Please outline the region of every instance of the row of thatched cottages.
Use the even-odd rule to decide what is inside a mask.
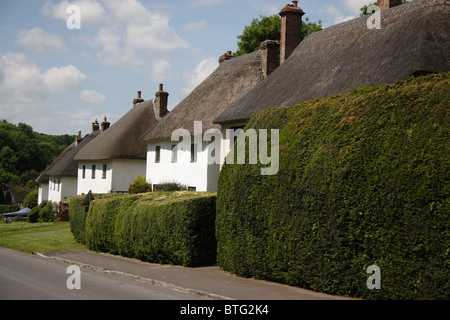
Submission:
[[[74,195],[92,193],[126,193],[130,184],[139,175],[143,175],[152,186],[167,182],[177,182],[195,191],[216,191],[221,165],[236,137],[225,133],[245,126],[252,115],[266,108],[289,106],[305,101],[347,92],[357,87],[390,83],[412,76],[450,71],[449,48],[450,13],[447,0],[416,0],[399,6],[401,1],[381,0],[377,2],[381,10],[381,28],[369,28],[368,17],[362,17],[338,24],[312,34],[305,39],[301,38],[302,17],[304,13],[295,0],[280,11],[282,25],[280,41],[264,40],[259,50],[242,56],[234,57],[229,51],[219,58],[219,67],[170,112],[167,107],[169,93],[160,85],[159,89],[151,99],[143,100],[140,90],[125,115],[112,125],[105,119],[100,123],[96,120],[92,125],[92,133],[82,138],[80,131],[76,139],[39,177],[39,203],[44,200],[60,202]],[[192,142],[183,148],[178,148],[178,140],[173,140],[173,135],[177,130],[189,134]],[[209,139],[204,139],[211,131],[222,133]],[[218,161],[208,161],[214,156]]]

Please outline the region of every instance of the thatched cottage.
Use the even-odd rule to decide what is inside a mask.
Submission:
[[[238,100],[215,119],[214,123],[221,124],[223,128],[244,125],[252,115],[262,110],[273,107],[291,106],[301,102],[347,92],[357,87],[390,83],[416,75],[431,73],[448,72],[450,68],[450,8],[448,0],[417,0],[401,5],[399,0],[378,0],[381,11],[380,29],[369,27],[372,16],[359,18],[338,24],[312,34],[298,45],[292,53],[274,72],[247,94]]]
[[[77,185],[78,163],[74,159],[75,155],[88,143],[100,133],[97,119],[92,125],[92,132],[84,138],[81,137],[81,131],[79,131],[74,142],[65,149],[40,175],[36,180],[39,186],[38,191],[38,205],[43,201],[62,202],[69,197],[77,194]]]
[[[267,72],[267,65],[264,65],[263,56],[263,49],[253,53],[238,57],[233,57],[230,51],[220,57],[217,69],[184,99],[163,119],[151,129],[143,135],[143,139],[148,144],[147,151],[147,159],[146,178],[153,186],[168,182],[175,182],[187,186],[190,190],[203,191],[215,191],[217,187],[218,176],[220,171],[220,149],[221,139],[213,137],[205,138],[213,129],[220,134],[220,126],[211,122],[232,103],[249,91],[264,79],[264,72]],[[178,130],[184,131],[190,140],[184,148],[180,148],[179,139],[172,140],[172,134]],[[211,161],[214,157],[217,161]]]
[[[77,153],[74,159],[78,162],[77,183],[77,194],[87,194],[90,190],[94,193],[108,193],[112,192],[127,193],[130,185],[138,175],[145,175],[147,144],[139,138],[150,128],[156,125],[159,120],[167,114],[167,98],[161,99],[166,93],[161,90],[156,93],[156,99],[144,101],[139,90],[137,98],[133,100],[133,107],[121,118],[110,127],[108,122],[104,122],[106,127],[102,127],[102,132],[98,137],[87,144]]]

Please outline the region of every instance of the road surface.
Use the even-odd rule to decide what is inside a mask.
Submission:
[[[130,279],[83,268],[79,269],[79,279],[75,278],[76,272],[67,273],[69,264],[36,255],[28,254],[0,247],[0,300],[120,300],[195,300],[199,297],[170,290],[162,287],[141,283]],[[80,285],[80,289],[75,288],[69,289],[67,283],[71,286]]]

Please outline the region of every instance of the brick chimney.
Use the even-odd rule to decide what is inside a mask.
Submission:
[[[76,137],[76,145],[77,145],[82,142],[83,138],[82,140],[81,133],[81,129],[80,131],[79,129],[78,134]]]
[[[141,98],[141,91],[137,91],[137,98],[133,100],[133,106],[134,106],[138,103],[144,102],[145,100]]]
[[[221,63],[227,60],[234,58],[234,56],[233,56],[231,51],[227,51],[224,55],[220,56],[218,61],[220,62],[218,63]]]
[[[261,59],[263,74],[265,78],[271,73],[279,66],[280,50],[280,45],[278,41],[271,40],[267,40],[262,42],[260,46],[261,53],[262,59]]]
[[[167,108],[168,99],[169,93],[164,91],[163,90],[163,84],[159,84],[159,91],[155,93],[155,104],[156,110],[160,118],[161,118],[168,114],[169,112]]]
[[[283,8],[279,14],[281,17],[281,29],[280,52],[280,64],[282,64],[292,53],[302,40],[301,32],[302,30],[302,17],[305,13],[303,11],[298,5],[298,1],[291,1],[294,3],[291,5],[287,5]]]
[[[96,118],[95,122],[92,123],[92,132],[98,131],[100,126],[99,125],[98,121],[97,120]]]
[[[396,6],[400,5],[403,2],[400,0],[378,0],[377,2],[377,6],[379,7],[381,11],[383,11]]]
[[[104,120],[101,124],[101,132],[103,132],[109,128],[110,126],[110,122],[107,122],[107,119],[105,115]]]

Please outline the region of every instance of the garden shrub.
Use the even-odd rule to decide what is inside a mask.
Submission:
[[[50,201],[46,201],[40,209],[39,211],[39,215],[38,222],[52,222],[56,220],[56,216],[57,212],[55,208],[51,202]]]
[[[184,191],[188,189],[187,186],[184,185],[180,183],[173,181],[175,182],[164,182],[159,184],[155,184],[154,186],[154,190],[153,191],[165,192],[172,191]]]
[[[32,191],[26,195],[23,201],[23,206],[31,209],[37,206],[38,198],[38,191],[36,190],[34,190]]]
[[[260,176],[261,165],[237,165],[225,164],[220,174],[217,201],[216,233],[218,244],[218,264],[223,268],[238,275],[280,282],[332,294],[356,296],[371,299],[449,299],[450,284],[448,280],[450,231],[449,206],[450,182],[449,126],[450,74],[414,78],[368,89],[354,90],[350,93],[307,102],[288,108],[276,108],[263,111],[252,117],[246,128],[280,128],[280,158],[278,174],[271,176]],[[369,276],[366,272],[369,265],[378,265],[381,271],[381,290],[369,290],[365,284]]]
[[[47,206],[48,201],[42,201],[40,205],[38,206],[33,207],[27,216],[27,222],[32,223],[34,223],[39,222],[40,216],[40,211],[46,204]]]
[[[131,185],[130,184],[128,192],[131,194],[133,194],[151,192],[152,190],[151,184],[147,183],[145,176],[139,175],[138,175]]]

